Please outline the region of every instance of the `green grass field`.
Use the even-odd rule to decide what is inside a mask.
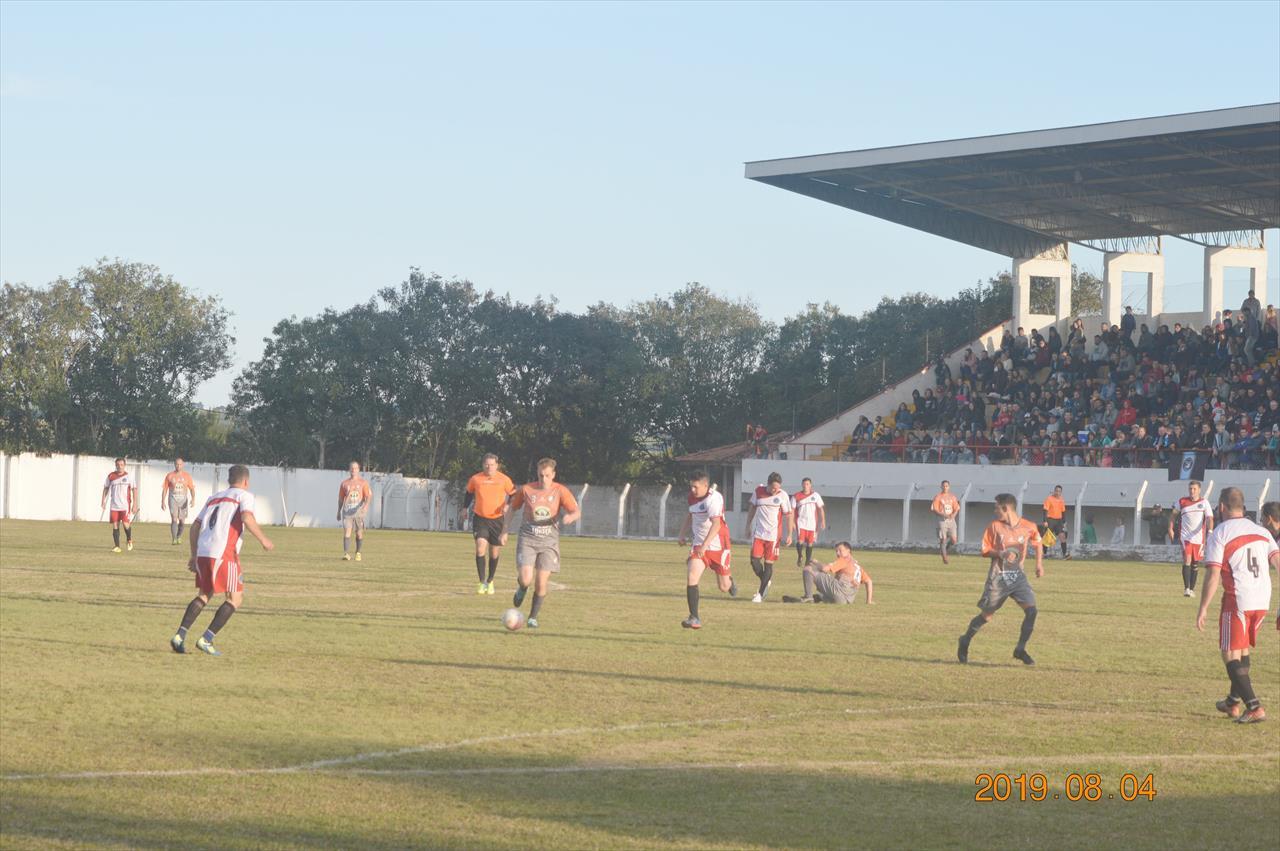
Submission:
[[[477,598],[470,538],[448,534],[371,531],[362,565],[341,563],[338,532],[270,529],[278,549],[265,555],[252,540],[245,544],[246,601],[217,641],[225,656],[174,655],[166,644],[193,592],[182,552],[167,544],[167,527],[139,526],[135,551],[112,556],[107,524],[4,521],[0,533],[0,839],[3,848],[86,847],[829,848],[1277,847],[1280,842],[1280,718],[1247,728],[1227,722],[1212,706],[1227,691],[1215,631],[1199,634],[1175,566],[1048,561],[1046,578],[1033,580],[1041,609],[1030,670],[1010,659],[1021,615],[1011,603],[975,641],[969,667],[954,662],[955,639],[973,613],[986,567],[977,559],[865,552],[860,558],[874,576],[878,606],[789,606],[776,601],[801,587],[794,562],[783,559],[769,603],[721,597],[704,578],[701,633],[684,630],[683,551],[673,544],[569,539],[563,546],[564,569],[534,632],[503,632],[498,615],[511,603],[513,546],[503,558],[497,596]],[[1045,774],[1049,798],[975,803],[976,774]],[[1280,711],[1280,639],[1269,620],[1252,669],[1263,702]],[[1071,773],[1100,775],[1101,801],[1067,801]],[[1124,775],[1154,776],[1155,799],[1121,800]],[[753,579],[743,558],[738,579]]]

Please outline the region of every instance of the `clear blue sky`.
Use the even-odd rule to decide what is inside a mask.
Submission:
[[[566,308],[649,297],[696,279],[726,294],[752,298],[776,321],[811,301],[829,300],[849,311],[863,311],[885,294],[917,289],[944,296],[1008,266],[1007,259],[745,180],[743,161],[1280,101],[1280,3],[728,4],[608,5],[1,4],[0,15],[0,279],[40,285],[105,255],[153,263],[197,291],[220,294],[235,314],[236,367],[199,394],[205,403],[225,403],[234,371],[256,356],[276,319],[360,302],[416,265],[521,298],[555,295]],[[1170,287],[1199,279],[1199,249],[1170,244]],[[1100,254],[1075,248],[1081,267],[1099,269]]]

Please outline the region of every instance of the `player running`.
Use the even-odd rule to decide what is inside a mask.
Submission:
[[[1180,498],[1170,515],[1168,538],[1173,539],[1175,519],[1180,519],[1180,535],[1183,558],[1182,572],[1184,587],[1184,597],[1193,597],[1196,583],[1198,563],[1202,558],[1205,541],[1213,529],[1213,511],[1208,501],[1201,497],[1201,482],[1193,480],[1188,485],[1189,496]]]
[[[178,457],[174,459],[174,469],[166,474],[162,488],[161,499],[161,508],[170,514],[171,544],[178,546],[189,509],[196,499],[196,492],[194,482],[190,474],[185,471],[185,463],[183,458]]]
[[[949,480],[942,480],[941,485],[941,491],[935,495],[930,507],[931,511],[938,517],[938,534],[940,546],[941,557],[944,564],[949,564],[948,551],[948,539],[953,546],[958,543],[958,521],[960,510],[960,502],[952,492]]]
[[[495,594],[494,580],[501,551],[506,544],[509,508],[509,498],[516,493],[516,487],[510,478],[499,470],[499,460],[495,454],[486,454],[482,461],[482,471],[473,475],[467,482],[464,509],[472,509],[472,531],[475,544],[475,561],[478,582],[476,594]],[[488,567],[486,577],[486,558]]]
[[[1037,614],[1035,595],[1022,569],[1029,550],[1034,550],[1037,579],[1043,576],[1043,549],[1036,525],[1017,514],[1017,500],[1012,494],[1002,493],[995,497],[995,521],[989,525],[983,536],[982,554],[992,559],[984,592],[978,602],[980,613],[971,620],[965,633],[958,640],[957,657],[960,663],[967,663],[970,643],[975,634],[988,622],[1007,599],[1011,598],[1025,611],[1020,636],[1012,656],[1027,665],[1035,665],[1026,650],[1026,645],[1033,632]]]
[[[510,502],[511,510],[523,509],[517,548],[517,589],[513,597],[513,607],[520,608],[530,585],[534,585],[534,595],[527,623],[528,628],[535,629],[539,626],[537,618],[547,593],[550,574],[560,571],[559,537],[561,525],[574,523],[580,516],[578,503],[567,487],[554,481],[556,468],[555,459],[543,458],[537,464],[539,481],[519,487]]]
[[[1229,696],[1216,703],[1216,708],[1239,723],[1256,723],[1265,720],[1266,713],[1253,689],[1250,678],[1250,648],[1256,645],[1257,633],[1269,610],[1271,591],[1270,568],[1280,569],[1280,547],[1267,529],[1245,518],[1244,494],[1239,488],[1227,487],[1221,492],[1219,500],[1223,521],[1208,537],[1203,559],[1207,570],[1195,627],[1203,633],[1209,605],[1221,581],[1223,594],[1219,619],[1219,644],[1231,686]]]
[[[208,655],[222,655],[213,645],[214,638],[242,604],[243,581],[239,556],[244,529],[256,538],[266,552],[275,547],[258,525],[254,514],[255,498],[249,491],[249,469],[242,465],[234,465],[228,472],[228,488],[211,496],[193,522],[191,528],[189,569],[195,573],[195,582],[198,592],[187,608],[177,631],[169,643],[175,653],[186,653],[185,637],[213,594],[224,594],[226,599],[217,610],[208,628],[197,641],[197,648]]]
[[[813,549],[818,531],[827,529],[824,500],[813,488],[812,480],[807,477],[802,480],[802,490],[793,495],[791,501],[797,532],[795,542],[797,554],[797,568],[811,562]]]
[[[855,601],[858,588],[862,585],[866,586],[866,603],[873,606],[873,584],[870,575],[853,557],[850,542],[841,541],[835,548],[836,560],[828,564],[811,562],[804,567],[802,577],[804,588],[804,596],[799,598],[783,595],[783,603],[816,603],[851,604]]]
[[[761,603],[768,592],[772,577],[774,565],[780,556],[781,549],[780,540],[785,534],[787,547],[792,543],[792,514],[791,499],[782,489],[782,476],[775,471],[768,476],[766,485],[757,487],[751,499],[751,507],[747,513],[746,534],[753,539],[750,559],[753,571],[759,579],[759,588],[752,598],[752,603]],[[780,528],[785,527],[785,533]]]
[[[123,525],[129,552],[133,549],[131,524],[137,512],[137,487],[132,477],[126,470],[126,462],[124,458],[115,458],[115,471],[108,474],[103,488],[101,502],[102,507],[105,511],[110,500],[110,520],[112,527],[114,545],[112,553],[121,553],[120,542],[120,530]]]
[[[709,569],[716,574],[719,590],[737,596],[737,587],[731,575],[731,549],[729,533],[724,522],[724,500],[720,493],[710,490],[708,475],[704,472],[694,472],[690,477],[689,509],[679,536],[679,544],[683,546],[691,540],[692,546],[686,561],[687,571],[687,595],[689,615],[682,623],[683,628],[700,629],[699,606],[699,582],[705,569]]]
[[[349,549],[353,532],[355,539],[355,561],[362,562],[362,545],[368,511],[372,496],[370,485],[361,475],[361,465],[356,461],[352,461],[349,466],[349,477],[339,485],[337,519],[343,523],[343,561],[351,560]]]
[[[1062,497],[1063,489],[1061,485],[1056,485],[1051,493],[1044,501],[1042,505],[1044,513],[1044,525],[1053,535],[1060,544],[1063,559],[1071,559],[1068,550],[1065,518],[1067,507]]]

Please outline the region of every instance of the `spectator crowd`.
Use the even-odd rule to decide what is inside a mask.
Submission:
[[[1203,454],[1207,468],[1268,469],[1280,467],[1280,354],[1277,350],[1277,312],[1273,305],[1264,310],[1252,291],[1238,312],[1224,311],[1219,323],[1201,328],[1160,325],[1154,332],[1127,310],[1120,326],[1103,323],[1090,339],[1082,319],[1075,319],[1064,341],[1055,326],[1046,333],[1006,330],[996,352],[966,350],[956,375],[941,356],[933,363],[934,385],[884,416],[861,417],[843,454],[847,460],[1114,467],[1166,467],[1191,449]]]

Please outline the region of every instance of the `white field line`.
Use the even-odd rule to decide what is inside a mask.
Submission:
[[[543,738],[575,738],[584,736],[702,726],[714,726],[757,721],[768,721],[810,714],[811,709],[789,713],[665,722],[647,722],[610,726],[565,728],[470,738],[456,741],[431,743],[392,750],[374,751],[284,766],[257,768],[227,768],[209,767],[171,769],[36,773],[0,775],[0,781],[51,780],[82,780],[206,776],[243,776],[315,772],[372,761],[425,753],[457,749],[480,745]],[[883,714],[894,711],[916,712],[937,709],[972,708],[991,704],[975,702],[941,702],[859,710],[845,709],[848,715]]]
[[[1018,765],[1019,771],[1034,772],[1031,766],[1088,764],[1092,765],[1122,763],[1134,765],[1179,762],[1201,763],[1280,759],[1280,751],[1249,754],[1098,754],[977,756],[961,758],[770,762],[766,761],[715,763],[617,764],[550,766],[524,766],[442,769],[366,769],[322,770],[327,775],[403,776],[408,777],[491,775],[545,775],[602,772],[671,772],[728,770],[761,771],[767,770],[786,771],[815,770],[822,771],[875,768],[947,767]]]

